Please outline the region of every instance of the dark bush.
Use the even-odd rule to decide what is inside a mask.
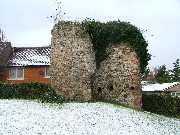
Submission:
[[[44,92],[43,96],[41,96],[40,100],[43,104],[44,102],[47,103],[61,103],[66,100],[61,96],[56,94],[55,90],[51,87],[49,87],[45,93]]]
[[[176,97],[172,97],[169,95],[163,95],[147,94],[143,94],[142,96],[142,100],[143,106],[142,106],[145,111],[147,111],[158,114],[167,116],[172,117],[180,118],[180,98]]]
[[[63,102],[63,98],[61,96],[57,95],[55,91],[51,86],[52,85],[46,84],[35,82],[30,82],[28,83],[18,83],[14,84],[6,83],[0,83],[0,99],[37,99],[41,102],[48,102],[57,103],[61,103]]]

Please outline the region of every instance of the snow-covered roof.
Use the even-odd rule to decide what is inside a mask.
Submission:
[[[142,85],[142,91],[150,91],[148,92],[153,91],[164,91],[175,86],[180,84],[180,82],[175,82],[171,83],[167,83],[159,84],[160,83],[150,84]]]
[[[50,65],[50,47],[21,47],[17,48],[14,48],[13,52],[9,59],[8,60],[6,66],[27,66],[44,65]]]

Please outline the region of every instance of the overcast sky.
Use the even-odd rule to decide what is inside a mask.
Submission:
[[[148,50],[153,56],[151,61],[149,61],[149,66],[150,68],[163,65],[164,63],[168,69],[172,69],[172,64],[176,59],[180,58],[180,0],[61,0],[62,4],[62,8],[65,13],[64,19],[75,20],[82,20],[86,18],[86,17],[93,18],[100,21],[105,21],[116,20],[127,21],[143,30],[148,30],[144,34],[145,39],[149,42]],[[54,24],[53,20],[46,18],[56,14],[56,5],[54,0],[0,0],[0,26],[4,31],[6,35],[6,39],[12,42],[13,47],[28,46],[43,46],[51,44],[51,30]]]

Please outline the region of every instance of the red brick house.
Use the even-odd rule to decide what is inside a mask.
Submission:
[[[9,57],[6,63],[5,68],[3,71],[3,74],[1,80],[2,82],[11,83],[33,82],[48,83],[50,83],[51,82],[50,78],[51,74],[49,69],[50,63],[50,47],[19,47],[17,48],[13,48],[13,52]]]

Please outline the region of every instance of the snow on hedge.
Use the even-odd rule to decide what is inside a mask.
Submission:
[[[148,113],[135,111],[135,110],[104,103],[67,103],[62,105],[52,104],[42,104],[34,101],[22,100],[0,100],[0,134],[5,135],[40,135],[38,134],[47,135],[103,135],[180,135],[180,119],[174,119]]]

